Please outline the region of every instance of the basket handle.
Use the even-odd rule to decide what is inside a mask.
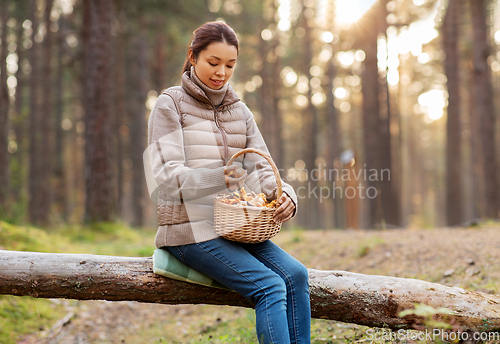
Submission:
[[[277,199],[278,201],[282,194],[282,183],[278,169],[275,164],[270,155],[262,151],[252,148],[246,148],[234,154],[229,160],[227,164],[227,166],[231,165],[236,158],[246,153],[255,153],[262,156],[262,157],[266,159],[271,166],[275,176],[277,185]]]

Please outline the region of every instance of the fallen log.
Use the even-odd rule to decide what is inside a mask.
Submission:
[[[81,254],[67,254],[24,252],[0,250],[0,294],[23,296],[27,295],[37,298],[60,298],[86,300],[132,301],[150,303],[177,304],[208,304],[253,307],[253,304],[235,292],[178,281],[152,274],[152,258],[141,258],[106,256]],[[401,311],[412,308],[417,304],[425,304],[436,308],[443,307],[453,310],[452,321],[464,330],[479,332],[500,330],[500,296],[486,294],[414,279],[367,275],[343,271],[324,271],[309,269],[311,307],[313,317],[340,321],[375,327],[384,327],[394,329],[411,329],[423,319],[413,315],[402,318],[398,316]]]

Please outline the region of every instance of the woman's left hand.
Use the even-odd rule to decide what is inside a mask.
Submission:
[[[275,211],[273,215],[274,221],[277,222],[284,222],[290,220],[293,215],[295,210],[295,206],[293,202],[289,196],[285,193],[283,192],[279,200],[278,201],[279,206]]]

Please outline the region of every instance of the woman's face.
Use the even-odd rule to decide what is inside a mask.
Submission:
[[[194,66],[198,78],[207,86],[213,89],[221,89],[228,81],[233,73],[238,53],[238,52],[235,46],[222,42],[215,42],[217,43],[212,43],[204,50],[200,52],[197,60],[196,61],[191,50],[189,52],[190,63]]]

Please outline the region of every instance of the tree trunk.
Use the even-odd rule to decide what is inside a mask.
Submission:
[[[43,97],[41,97],[41,108],[39,129],[41,134],[41,139],[40,143],[43,148],[41,151],[40,170],[40,187],[39,191],[44,201],[40,202],[38,211],[40,216],[37,223],[44,226],[48,225],[50,216],[52,195],[52,187],[51,183],[52,179],[51,168],[52,165],[51,160],[53,158],[51,137],[52,113],[53,104],[52,99],[52,40],[53,34],[50,28],[51,22],[50,18],[53,4],[53,0],[47,0],[45,4],[44,15],[44,21],[46,25],[46,31],[43,43],[42,52],[42,66],[41,83],[43,90]]]
[[[85,168],[86,176],[85,222],[111,221],[113,217],[113,200],[111,175],[110,147],[111,133],[110,129],[112,108],[111,67],[112,63],[112,38],[111,29],[113,17],[113,3],[105,0],[90,0],[85,2],[84,25],[90,25],[86,28],[88,36],[88,49],[86,49],[85,76],[86,81],[85,142]]]
[[[276,19],[273,14],[276,13],[276,5],[273,1],[264,5],[262,16],[262,20],[259,28],[259,32],[269,27],[274,27],[274,36],[269,40],[265,40],[259,37],[259,55],[261,56],[262,62],[259,74],[262,80],[262,84],[257,91],[259,98],[258,104],[261,118],[258,124],[267,145],[269,151],[278,168],[283,171],[284,167],[284,157],[282,131],[282,121],[278,104],[281,96],[280,92],[283,86],[280,74],[281,70],[281,59],[277,52],[280,42],[279,31],[277,27]],[[263,125],[265,117],[266,124]]]
[[[490,48],[488,44],[488,30],[486,20],[486,0],[471,0],[470,4],[474,36],[473,42],[474,46],[473,53],[473,59],[476,82],[475,93],[476,91],[476,107],[480,123],[480,131],[482,150],[485,187],[486,195],[486,217],[496,219],[500,218],[500,202],[498,174],[498,165],[496,159],[496,153],[495,130],[496,126],[492,84],[491,79],[491,70],[487,60],[490,55]]]
[[[272,108],[272,126],[274,133],[271,138],[273,141],[272,147],[273,145],[272,157],[279,169],[283,170],[285,168],[284,163],[285,151],[284,153],[283,132],[282,134],[283,126],[281,111],[279,107],[279,102],[281,98],[281,91],[283,87],[283,82],[280,76],[281,69],[281,57],[276,53],[279,46],[279,32],[275,32],[275,37],[272,42],[272,46],[275,54],[277,55],[275,61],[271,64],[272,86],[272,96],[271,100]]]
[[[124,200],[124,169],[123,165],[125,157],[125,138],[127,134],[125,128],[127,114],[126,99],[126,76],[127,72],[125,59],[126,43],[126,37],[127,33],[126,28],[127,19],[125,10],[126,2],[122,0],[116,2],[117,19],[119,24],[116,40],[115,59],[115,91],[114,124],[115,138],[116,188],[116,215],[123,218],[123,209],[122,205]]]
[[[29,56],[29,62],[31,69],[29,82],[30,88],[30,96],[29,105],[30,109],[29,122],[30,126],[29,131],[29,138],[30,142],[29,157],[30,162],[29,173],[29,202],[28,209],[30,222],[34,224],[40,224],[43,214],[39,213],[43,207],[39,206],[45,201],[41,192],[41,143],[40,116],[40,86],[41,82],[40,77],[40,67],[39,44],[35,40],[39,25],[38,12],[36,4],[36,0],[31,0],[30,5],[30,19],[32,23],[32,30],[31,39],[32,45],[28,52]]]
[[[274,28],[274,36],[270,41],[270,47],[274,60],[269,62],[269,75],[270,77],[269,84],[271,88],[271,93],[269,94],[270,108],[270,127],[272,131],[271,136],[265,141],[270,140],[271,145],[270,150],[272,157],[279,169],[284,169],[284,154],[283,146],[282,123],[281,112],[279,106],[279,102],[281,98],[281,91],[283,87],[283,82],[280,75],[282,67],[281,64],[281,57],[278,53],[281,39],[281,33],[278,27],[278,22],[276,16],[273,14],[277,13],[277,2],[271,1],[269,4],[271,8],[268,14],[270,20],[269,21]],[[265,117],[265,112],[261,114]]]
[[[7,66],[6,62],[7,54],[7,21],[9,17],[7,2],[3,1],[0,6],[0,19],[1,29],[0,58],[0,216],[5,214],[7,212],[7,208],[9,196],[9,163],[8,140],[8,131],[9,123],[8,119],[10,103],[7,82]]]
[[[383,111],[380,120],[380,168],[377,172],[378,180],[380,187],[380,195],[384,225],[394,226],[398,227],[402,226],[400,200],[398,192],[396,175],[398,171],[396,163],[393,158],[394,151],[392,143],[393,135],[396,136],[391,131],[391,123],[396,124],[394,116],[396,112],[392,110],[389,86],[386,74],[383,80],[385,103],[385,111]],[[372,195],[372,192],[366,195]]]
[[[326,98],[325,113],[325,118],[324,122],[326,135],[324,147],[326,170],[325,180],[331,189],[333,212],[330,210],[326,216],[331,218],[325,218],[325,226],[337,228],[345,228],[345,201],[342,197],[341,190],[342,182],[338,175],[334,173],[334,170],[340,170],[340,157],[341,153],[344,148],[342,144],[342,137],[340,125],[340,118],[338,110],[335,106],[335,95],[334,97],[335,86],[334,81],[337,76],[338,71],[334,58],[330,58],[326,66],[325,76],[327,77],[328,82],[325,88]],[[336,2],[331,1],[326,20],[326,30],[333,32],[339,33],[335,17],[337,9]],[[339,50],[338,46],[339,44],[335,39],[329,45],[333,57]]]
[[[130,130],[130,148],[132,164],[132,208],[133,216],[132,225],[138,227],[142,226],[144,222],[145,188],[145,184],[143,164],[143,155],[146,148],[147,138],[144,136],[147,131],[145,113],[145,106],[147,90],[148,69],[147,68],[147,52],[148,48],[146,44],[147,39],[146,34],[147,26],[145,17],[139,19],[140,30],[136,46],[137,52],[136,68],[131,68],[134,72],[134,84],[137,86],[133,96],[134,97],[131,127]]]
[[[54,166],[53,171],[55,184],[54,187],[54,201],[58,214],[64,221],[68,221],[69,213],[67,204],[64,162],[64,132],[62,127],[63,113],[63,80],[64,64],[63,60],[64,56],[64,44],[66,36],[67,25],[65,16],[61,15],[58,21],[58,26],[57,43],[58,47],[57,56],[57,71],[55,81],[55,120],[53,125],[53,129],[55,134],[54,149]]]
[[[26,111],[24,111],[26,104],[25,92],[26,76],[22,72],[22,68],[18,68],[15,73],[15,77],[17,81],[15,100],[13,106],[12,127],[15,135],[16,149],[13,153],[10,163],[14,165],[12,170],[14,173],[10,177],[10,186],[12,198],[11,199],[12,203],[16,203],[21,204],[22,200],[26,192],[26,165],[25,160],[26,154],[25,149],[26,117]],[[18,66],[22,66],[25,60],[25,50],[23,46],[24,40],[22,20],[27,15],[26,8],[26,4],[22,4],[25,5],[17,9],[20,16],[16,18],[16,44],[17,46],[16,53],[18,57]]]
[[[333,200],[333,214],[329,214],[333,217],[333,224],[335,228],[344,228],[345,224],[343,220],[344,215],[343,206],[343,200],[336,187],[340,181],[335,179],[336,177],[334,173],[331,180],[329,171],[339,168],[334,165],[335,160],[339,159],[341,151],[341,141],[338,111],[334,105],[334,80],[337,73],[337,69],[333,61],[330,61],[327,66],[326,75],[329,81],[326,90],[326,123],[327,128],[326,151],[326,179],[329,185],[329,186],[335,184],[331,189]],[[332,55],[335,55],[335,44],[331,43],[332,51],[333,51]]]
[[[272,130],[271,102],[273,82],[270,69],[270,64],[267,57],[270,55],[270,42],[259,37],[259,42],[258,47],[261,60],[261,66],[259,71],[259,75],[262,79],[262,83],[261,87],[257,89],[259,99],[258,103],[260,115],[260,119],[258,119],[258,124],[271,156],[275,159],[273,154],[274,150],[272,136],[276,134]],[[259,30],[262,32],[270,23],[266,16],[263,13],[263,21]],[[266,125],[262,125],[265,117]],[[281,167],[277,165],[279,169]]]
[[[380,169],[377,174],[380,187],[380,197],[382,205],[383,219],[384,225],[394,226],[398,227],[402,226],[400,200],[397,185],[398,175],[399,171],[396,163],[393,158],[396,157],[395,150],[392,143],[394,135],[396,140],[399,133],[391,132],[391,126],[397,126],[397,112],[391,104],[391,97],[388,80],[388,63],[382,83],[384,87],[383,98],[385,98],[384,109],[380,113],[380,128]],[[386,48],[388,43],[388,38],[386,34],[387,28],[387,24],[385,19],[388,15],[387,6],[388,0],[380,0],[378,11],[379,22],[375,22],[375,28],[384,35],[386,42]]]
[[[473,67],[471,67],[467,70],[468,80],[468,87],[470,91],[470,98],[468,104],[468,120],[470,133],[469,152],[469,163],[471,167],[470,186],[472,195],[470,203],[472,207],[472,219],[485,218],[485,185],[482,158],[479,126],[481,121],[477,112],[476,105],[476,82]]]
[[[370,21],[368,28],[371,27],[370,31],[364,33],[363,38],[363,49],[366,55],[361,76],[362,81],[363,111],[363,126],[364,168],[367,172],[373,169],[380,173],[380,158],[381,154],[380,139],[380,103],[379,99],[380,89],[377,54],[377,46],[378,30],[376,29],[378,21],[377,16],[371,12],[371,16],[365,18]],[[378,191],[376,197],[366,197],[369,207],[368,227],[373,228],[380,225],[382,218],[382,209],[380,205],[380,188],[379,183],[375,180],[364,180],[365,188],[373,194],[373,187]]]
[[[317,112],[315,107],[312,102],[312,88],[310,84],[312,77],[310,70],[313,62],[313,29],[309,23],[315,19],[311,8],[307,11],[306,1],[302,1],[302,25],[304,29],[303,47],[304,51],[304,68],[301,72],[306,76],[308,83],[308,90],[307,95],[308,104],[303,113],[304,153],[304,160],[308,177],[306,190],[307,198],[305,199],[306,213],[306,226],[310,229],[319,229],[322,225],[318,210],[320,206],[318,190],[318,183],[319,175],[315,175],[312,171],[316,171],[317,145],[316,141],[317,135]]]
[[[458,47],[458,43],[460,31],[460,10],[461,4],[459,0],[450,2],[444,19],[443,28],[443,36],[444,50],[446,57],[444,62],[445,72],[447,79],[447,87],[449,96],[448,100],[447,119],[446,161],[446,181],[447,185],[446,198],[446,220],[448,226],[452,226],[457,225],[463,222],[462,195],[462,152],[461,148],[462,132],[460,120],[460,91],[459,69],[460,55]]]
[[[9,251],[0,250],[0,294],[23,296],[27,295],[38,298],[61,298],[87,300],[134,301],[149,303],[178,304],[208,304],[253,307],[253,304],[235,292],[216,288],[211,288],[189,283],[177,281],[153,274],[152,269],[152,258],[119,257],[78,254],[61,254]],[[386,327],[394,329],[411,328],[422,320],[417,316],[398,317],[401,311],[413,308],[418,302],[435,308],[444,307],[455,312],[448,320],[460,325],[462,330],[483,331],[500,331],[500,297],[413,279],[361,274],[342,271],[324,271],[309,269],[310,296],[312,316],[316,318],[336,320],[374,327]]]
[[[164,33],[166,22],[166,16],[161,13],[155,17],[154,21],[155,25],[155,41],[153,49],[154,49],[154,57],[152,79],[155,90],[160,94],[167,86],[167,80],[169,80],[165,66],[165,61],[167,61],[167,57],[165,53],[165,46],[168,46],[168,37]]]

